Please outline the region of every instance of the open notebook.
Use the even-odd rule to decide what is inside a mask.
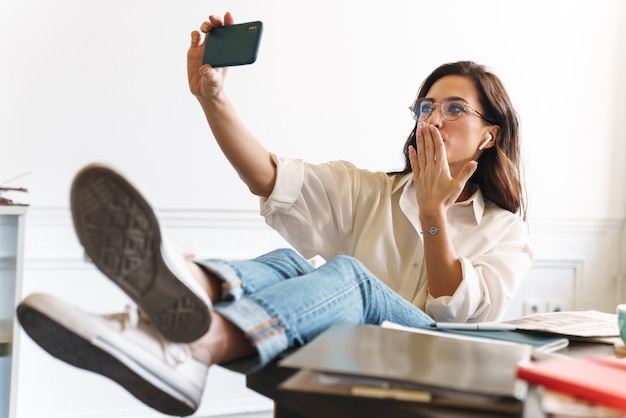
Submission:
[[[388,328],[403,330],[411,332],[439,335],[443,334],[449,336],[470,339],[489,339],[503,341],[520,344],[526,344],[532,346],[533,350],[548,353],[563,349],[569,345],[569,340],[561,335],[556,335],[549,333],[519,330],[513,331],[505,330],[501,331],[483,330],[476,331],[464,330],[435,328],[431,327],[415,328],[406,327],[389,321],[385,321],[382,326]]]

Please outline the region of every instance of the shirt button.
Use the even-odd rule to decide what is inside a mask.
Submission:
[[[415,262],[416,263],[413,263],[412,267],[413,269],[417,269],[419,267],[419,263]]]

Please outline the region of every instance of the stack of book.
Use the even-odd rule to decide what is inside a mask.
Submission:
[[[540,393],[539,406],[552,417],[566,416],[616,418],[626,418],[626,360],[615,355],[573,356],[580,341],[596,343],[592,347],[607,347],[604,353],[612,352],[612,345],[620,341],[616,315],[593,311],[574,311],[536,314],[502,322],[474,324],[436,324],[422,328],[408,328],[386,321],[382,327],[344,323],[336,325],[280,362],[281,366],[301,370],[281,386],[283,404],[306,404],[313,416],[323,416],[331,405],[338,405],[336,399],[364,399],[357,403],[344,404],[344,410],[334,417],[358,405],[361,409],[351,412],[363,417],[378,416],[374,400],[393,400],[394,416],[477,417],[528,414],[524,411],[529,385],[534,385],[533,393]]]
[[[0,206],[29,206],[23,203],[18,203],[4,196],[5,193],[18,192],[27,192],[27,189],[23,188],[16,188],[6,187],[0,186]]]
[[[341,323],[334,326],[309,343],[281,361],[280,366],[302,370],[282,385],[281,390],[285,395],[281,400],[282,404],[308,402],[311,416],[328,416],[329,397],[363,398],[361,405],[369,405],[368,400],[392,400],[395,408],[393,416],[434,416],[451,417],[521,415],[529,386],[516,376],[518,364],[530,360],[532,346],[485,339],[470,340],[453,336],[399,331],[378,326]],[[380,410],[364,407],[360,411],[350,410],[354,417],[380,416]],[[316,406],[322,408],[315,413]]]
[[[624,357],[623,342],[620,338],[616,315],[590,310],[592,311],[555,312],[530,315],[501,323],[503,325],[512,326],[521,333],[530,332],[539,335],[566,338],[571,341],[608,344],[613,345],[615,353],[611,355],[555,356],[539,356],[538,361],[523,363],[518,366],[517,377],[544,389],[542,402],[544,410],[554,417],[563,416],[617,418],[626,417],[626,361]]]
[[[561,405],[554,405],[550,408],[563,408],[566,404],[571,411],[577,406],[582,407],[594,414],[588,416],[601,417],[626,416],[626,360],[612,356],[590,356],[579,358],[566,358],[542,360],[520,365],[517,373],[518,377],[530,383],[542,386],[548,390],[546,402],[556,402],[553,392],[568,396],[560,401]],[[598,405],[613,409],[614,413],[604,410],[603,414],[599,415],[597,410],[593,411],[593,405]]]
[[[28,206],[28,204],[22,203],[18,203],[11,199],[7,197],[9,195],[17,193],[15,192],[24,193],[28,192],[27,188],[19,187],[10,187],[6,186],[6,184],[13,181],[30,174],[30,172],[27,172],[15,177],[1,181],[0,182],[0,206]]]

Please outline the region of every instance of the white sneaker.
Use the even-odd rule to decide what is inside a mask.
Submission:
[[[149,203],[129,181],[112,169],[102,165],[91,164],[79,171],[73,181],[70,194],[72,218],[78,238],[88,256],[103,273],[124,290],[151,320],[160,332],[171,341],[188,342],[198,339],[209,330],[212,305],[206,293],[192,275],[181,256],[168,251],[164,246],[158,221]]]
[[[186,416],[194,413],[199,406],[207,377],[208,366],[193,359],[188,344],[168,342],[136,308],[119,314],[109,315],[89,314],[50,295],[42,294],[31,294],[18,305],[17,316],[25,332],[41,347],[55,357],[77,367],[98,373],[118,383],[146,405],[166,414],[178,416]]]

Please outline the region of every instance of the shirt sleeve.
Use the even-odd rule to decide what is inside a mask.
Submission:
[[[326,259],[335,254],[341,253],[345,237],[351,233],[354,210],[354,197],[359,181],[358,170],[350,163],[339,161],[316,165],[297,160],[272,156],[277,166],[277,177],[273,192],[266,198],[261,198],[260,211],[267,224],[278,232],[299,252],[305,257],[309,258],[319,255]]]
[[[532,263],[533,253],[528,241],[526,224],[518,218],[510,226],[497,243],[488,251],[478,256],[473,260],[461,257],[460,261],[462,269],[463,278],[459,286],[453,295],[435,298],[428,294],[425,309],[427,313],[437,321],[462,322],[479,322],[500,320],[506,312],[510,302],[522,282]]]

